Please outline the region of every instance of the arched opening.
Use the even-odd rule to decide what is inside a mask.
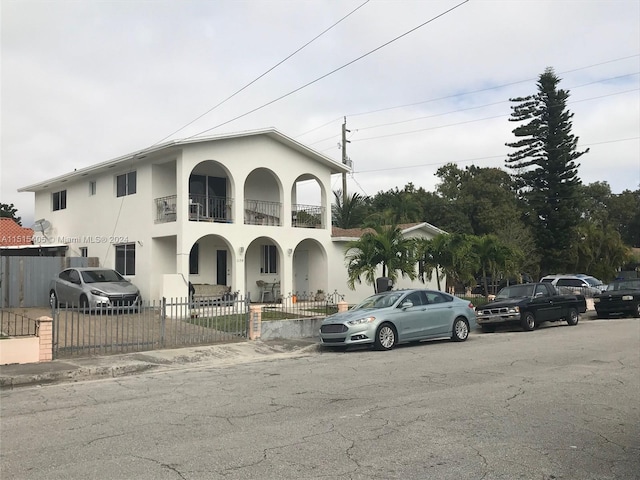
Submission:
[[[212,160],[206,160],[195,166],[189,175],[189,221],[196,221],[233,223],[233,180],[226,168],[219,163]]]
[[[291,194],[292,212],[292,226],[300,228],[327,228],[327,213],[326,205],[328,205],[326,193],[320,181],[314,175],[306,174],[297,178],[293,185]]]
[[[244,187],[245,209],[244,224],[259,225],[280,226],[283,224],[282,217],[282,187],[279,179],[272,171],[266,168],[258,168],[251,172],[246,179]]]

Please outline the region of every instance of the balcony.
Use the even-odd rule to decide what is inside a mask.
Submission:
[[[156,210],[156,215],[154,223],[176,222],[176,195],[170,195],[172,196],[167,196],[154,199]]]
[[[232,199],[227,197],[214,197],[203,195],[189,195],[188,215],[189,221],[219,222],[224,223],[232,223]],[[177,195],[172,195],[154,199],[156,215],[154,223],[176,222],[177,202]]]
[[[244,223],[250,225],[257,225],[278,226],[282,226],[281,216],[282,204],[278,202],[274,202],[248,199],[245,202],[245,214]]]
[[[232,198],[190,194],[189,197],[189,221],[196,221],[215,222],[224,223],[233,223],[232,214]]]
[[[299,228],[324,228],[325,207],[309,205],[295,204],[294,203],[292,211],[292,226]]]

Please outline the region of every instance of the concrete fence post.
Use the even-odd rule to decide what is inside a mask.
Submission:
[[[261,338],[261,321],[262,307],[259,305],[250,305],[248,336],[250,340],[255,340]]]
[[[44,316],[37,318],[37,329],[36,334],[39,339],[39,362],[48,362],[53,360],[53,334],[52,329],[53,321],[51,317]]]
[[[348,310],[348,303],[344,301],[340,301],[337,305],[338,310],[339,314],[340,312],[344,312]]]

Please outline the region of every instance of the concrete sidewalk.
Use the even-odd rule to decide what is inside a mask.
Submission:
[[[18,365],[0,365],[0,389],[78,381],[132,375],[160,368],[180,368],[186,365],[207,364],[214,366],[247,363],[265,360],[309,355],[319,349],[317,340],[309,339],[284,339],[260,341],[250,341],[175,349],[162,350],[105,356],[83,357],[56,360],[49,362]]]

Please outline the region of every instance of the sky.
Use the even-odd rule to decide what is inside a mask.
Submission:
[[[432,192],[438,184],[437,169],[448,163],[504,168],[515,124],[508,121],[512,98],[536,94],[538,77],[550,66],[562,80],[558,86],[570,92],[567,108],[573,113],[573,134],[579,137],[578,150],[591,149],[579,159],[579,176],[584,184],[605,180],[614,193],[640,188],[640,0],[267,0],[63,1],[1,0],[1,130],[0,203],[14,203],[25,226],[33,225],[34,195],[17,189],[155,145],[166,140],[272,128],[340,162],[341,129],[346,117],[348,131],[347,154],[354,168],[347,181],[348,194],[370,195],[412,184]],[[340,175],[333,177],[333,190],[343,187]]]

